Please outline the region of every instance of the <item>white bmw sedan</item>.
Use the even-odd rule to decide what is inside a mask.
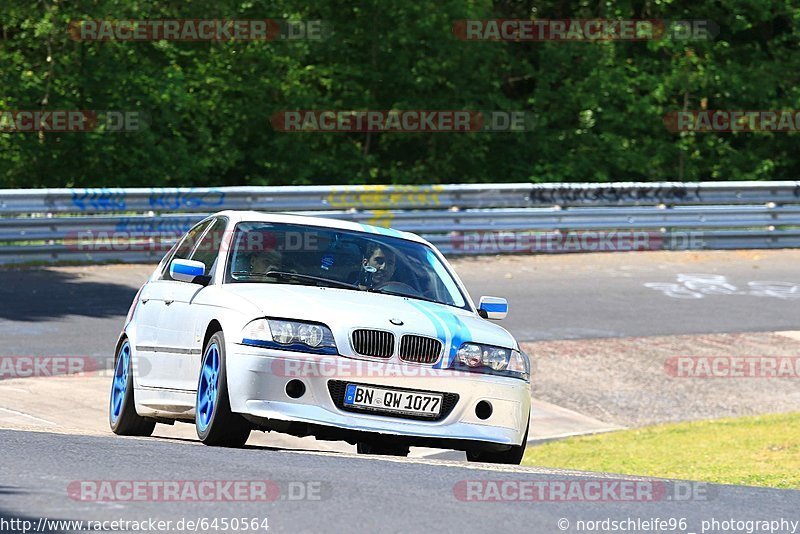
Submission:
[[[193,422],[200,440],[209,445],[242,447],[253,429],[356,443],[359,453],[407,455],[410,445],[465,450],[470,461],[519,464],[527,441],[531,400],[530,362],[510,333],[490,321],[504,318],[508,309],[504,298],[482,297],[477,308],[443,255],[418,235],[354,223],[321,218],[228,211],[212,215],[192,228],[165,257],[135,297],[117,345],[109,415],[111,430],[120,435],[150,435],[156,423]]]

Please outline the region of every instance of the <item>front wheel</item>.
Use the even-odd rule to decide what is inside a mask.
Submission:
[[[138,415],[135,408],[132,369],[131,346],[129,341],[126,337],[120,345],[116,355],[115,368],[110,395],[109,420],[111,430],[116,434],[130,436],[149,436],[153,433],[156,423]]]
[[[495,452],[470,450],[466,451],[467,460],[470,462],[482,462],[500,464],[506,464],[519,465],[523,458],[526,447],[528,435],[529,426],[528,424],[521,444],[504,451]]]
[[[197,435],[203,443],[210,446],[241,447],[245,444],[249,436],[251,429],[250,425],[242,416],[231,411],[226,372],[225,344],[222,332],[216,332],[209,340],[204,349],[198,384],[195,410],[196,412],[195,420]]]

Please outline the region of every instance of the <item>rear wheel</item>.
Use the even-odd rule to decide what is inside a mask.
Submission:
[[[131,346],[129,341],[126,337],[120,345],[116,355],[115,367],[110,395],[109,418],[110,427],[114,434],[132,436],[150,436],[154,430],[156,423],[138,415],[135,409],[132,367]]]
[[[222,332],[216,332],[209,340],[204,349],[197,391],[195,420],[197,435],[204,444],[212,446],[241,447],[245,444],[249,436],[251,429],[250,425],[242,416],[231,411],[227,384],[225,350],[224,338]]]
[[[379,441],[375,442],[357,442],[357,452],[360,454],[385,455],[390,456],[400,456],[404,457],[408,455],[410,451],[410,449],[408,445],[397,444],[386,441]]]
[[[521,444],[504,451],[495,452],[487,451],[466,451],[467,460],[471,462],[482,462],[500,464],[507,464],[520,465],[526,448],[529,426],[528,424]]]

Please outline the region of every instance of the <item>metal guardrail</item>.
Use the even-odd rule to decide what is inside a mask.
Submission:
[[[121,212],[154,212],[158,213],[252,209],[266,211],[307,211],[349,209],[432,209],[455,206],[465,209],[477,208],[609,206],[733,204],[753,204],[783,201],[796,202],[800,196],[800,182],[794,181],[770,182],[646,183],[568,184],[474,184],[407,186],[315,186],[196,188],[105,188],[0,190],[0,215],[43,213],[91,214]]]
[[[70,189],[0,190],[0,264],[39,261],[156,261],[175,238],[207,214],[227,209],[247,209],[331,217],[420,233],[449,255],[466,254],[703,248],[707,249],[800,247],[800,181],[780,182],[552,184],[470,184],[415,186],[324,186],[138,189]]]

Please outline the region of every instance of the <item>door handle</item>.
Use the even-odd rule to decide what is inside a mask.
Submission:
[[[165,300],[165,305],[169,306],[170,305],[175,301],[173,300]]]

